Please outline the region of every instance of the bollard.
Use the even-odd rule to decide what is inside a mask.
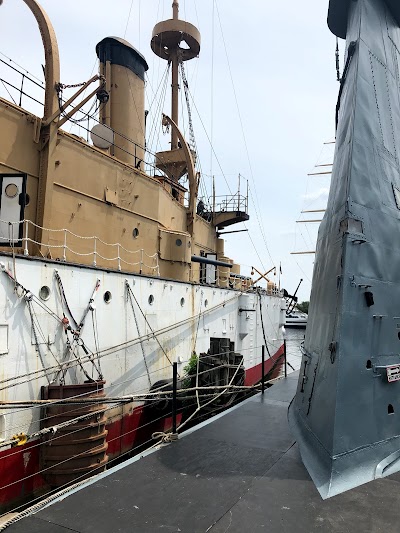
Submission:
[[[265,374],[265,347],[263,344],[262,349],[262,394],[264,394],[265,388],[264,378]]]
[[[173,362],[173,387],[172,408],[172,433],[176,434],[177,428],[177,374],[178,376],[177,367],[177,362]]]

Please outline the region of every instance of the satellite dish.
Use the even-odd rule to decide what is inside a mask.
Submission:
[[[114,131],[109,127],[103,124],[96,124],[91,131],[91,139],[95,147],[102,149],[107,149],[114,144]]]

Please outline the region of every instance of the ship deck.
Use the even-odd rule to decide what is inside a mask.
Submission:
[[[202,532],[223,533],[261,532],[292,533],[332,532],[339,533],[358,531],[371,533],[399,531],[397,509],[400,503],[400,474],[377,480],[325,501],[321,499],[301,460],[298,448],[289,431],[287,420],[287,407],[296,390],[297,377],[297,372],[280,381],[261,395],[255,396],[225,413],[183,434],[178,441],[150,453],[138,460],[133,459],[109,471],[75,492],[9,527],[10,533],[56,533],[129,532],[152,533],[156,531],[192,533]]]

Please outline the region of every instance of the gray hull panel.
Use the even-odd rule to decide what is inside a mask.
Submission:
[[[351,3],[348,15],[346,60],[337,113],[338,123],[335,155],[330,193],[326,212],[319,231],[304,351],[297,393],[289,409],[289,421],[299,443],[305,465],[324,498],[400,470],[400,381],[389,382],[388,373],[396,380],[396,365],[400,365],[400,131],[400,28],[383,0],[360,0]]]

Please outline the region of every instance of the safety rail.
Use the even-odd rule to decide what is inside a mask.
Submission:
[[[241,195],[240,193],[237,193],[233,195],[216,196],[215,201],[215,212],[224,212],[239,211],[243,212],[248,213],[248,196]],[[208,200],[211,201],[212,197]]]
[[[122,264],[130,266],[138,266],[139,273],[143,273],[145,267],[160,277],[159,262],[159,254],[157,253],[150,255],[146,253],[144,249],[129,250],[120,243],[108,243],[96,236],[84,236],[78,235],[66,228],[56,229],[44,228],[27,219],[21,221],[15,222],[0,220],[0,229],[4,229],[3,225],[7,225],[8,233],[7,237],[0,234],[0,244],[3,242],[14,248],[21,247],[16,243],[21,243],[23,250],[23,254],[26,256],[30,255],[28,247],[28,243],[34,244],[50,249],[62,249],[62,255],[59,259],[62,261],[67,261],[67,252],[82,257],[88,257],[93,256],[92,266],[97,266],[97,262],[99,258],[107,262],[117,262],[117,267],[120,272],[122,269]],[[28,236],[30,227],[39,229],[50,234],[63,234],[62,242],[55,244],[46,243],[37,241]],[[87,242],[93,241],[93,248],[87,252],[83,252],[72,249],[68,244],[68,236]],[[99,245],[103,245],[107,249],[111,248],[116,249],[116,255],[112,257],[106,257],[99,252]],[[132,262],[123,258],[123,252],[125,255],[139,254],[138,261]],[[150,265],[146,263],[145,258],[153,260],[154,264]],[[23,226],[22,238],[17,237],[21,234],[19,230],[21,225]],[[15,232],[15,226],[19,228]]]
[[[7,79],[0,74],[0,81],[7,94],[11,99],[15,105],[22,106],[22,102],[23,96],[44,107],[44,91],[45,89],[44,82],[36,78],[27,71],[23,71],[11,65],[12,60],[2,54],[4,58],[8,58],[8,62],[0,58],[0,66],[4,66],[12,71],[12,75]],[[35,96],[26,92],[26,83],[29,83],[29,90],[34,92]],[[37,89],[40,88],[40,94]]]
[[[0,52],[0,54],[4,59],[0,58],[0,98],[5,97],[8,101],[12,101],[16,106],[21,107],[23,103],[28,105],[23,108],[35,114],[41,115],[44,104],[44,99],[45,83],[5,55]],[[126,136],[121,132],[115,130],[114,132],[117,138],[120,137],[130,142],[134,149],[128,150],[114,142],[114,146],[123,152],[134,157],[136,163],[141,161],[137,153],[144,152],[143,166],[139,167],[154,178],[159,170],[154,163],[155,153]],[[89,143],[91,130],[94,124],[100,124],[98,117],[82,108],[76,111],[78,118],[68,121],[71,125],[70,133],[75,133],[77,137],[82,139]],[[66,100],[61,97],[61,103],[65,104]],[[86,138],[82,138],[82,130]],[[5,69],[6,75],[2,74]],[[98,132],[96,135],[101,138]]]

